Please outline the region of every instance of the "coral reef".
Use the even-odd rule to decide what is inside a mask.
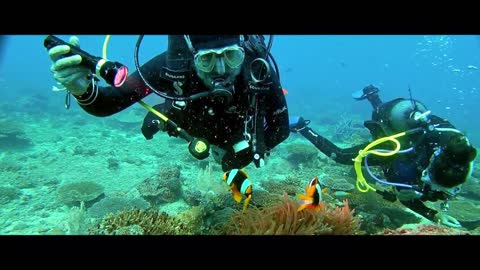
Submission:
[[[216,175],[214,172],[216,167],[209,163],[202,168],[198,169],[198,174],[194,177],[193,181],[188,183],[190,187],[194,190],[198,191],[203,194],[203,193],[207,193],[222,194],[229,193],[229,189],[227,185],[222,181],[222,177],[223,173]]]
[[[384,199],[379,195],[373,192],[362,193],[358,192],[352,192],[347,197],[350,203],[356,210],[358,215],[362,217],[361,229],[372,235],[385,228],[395,229],[400,227],[404,224],[421,222],[419,218],[413,214],[405,211],[405,207],[398,202],[399,201],[393,203]]]
[[[480,201],[480,189],[478,188],[480,184],[480,180],[476,178],[472,177],[471,177],[462,185],[462,189],[459,195],[469,199]]]
[[[333,126],[332,126],[331,130],[333,134],[332,138],[334,141],[347,142],[352,145],[359,144],[367,140],[368,140],[368,131],[363,125],[362,121],[357,119],[353,119],[345,113],[342,113]]]
[[[4,119],[0,119],[0,151],[4,151],[21,150],[29,148],[33,145],[31,139],[27,137],[22,125],[17,122]]]
[[[469,232],[453,228],[443,226],[435,225],[428,225],[422,224],[415,228],[399,228],[394,230],[390,229],[386,229],[378,234],[389,235],[470,235]]]
[[[324,223],[328,225],[332,230],[331,234],[337,235],[360,234],[360,219],[354,215],[354,210],[350,210],[348,200],[344,200],[343,207],[336,206],[335,208],[330,210],[327,208],[327,204],[323,203],[320,204],[321,208],[320,212],[325,212]]]
[[[319,180],[320,184],[323,186],[335,191],[344,191],[348,192],[349,191],[353,191],[356,187],[351,183],[344,177],[338,177],[334,178],[330,177],[324,177],[320,179]]]
[[[80,207],[72,207],[68,213],[68,217],[65,223],[65,230],[66,234],[71,235],[82,235],[86,233],[87,225],[86,218],[87,214],[84,202],[81,202]]]
[[[253,194],[252,195],[252,199],[250,203],[251,206],[261,207],[265,207],[280,202],[278,201],[282,201],[282,195],[280,195],[284,193],[272,193],[262,190],[255,190]]]
[[[191,206],[199,206],[202,198],[202,192],[201,192],[198,190],[193,190],[188,188],[183,191],[183,198],[186,203]]]
[[[110,213],[116,213],[122,211],[134,209],[138,209],[145,210],[149,208],[150,204],[144,200],[140,198],[133,198],[111,197],[107,197],[102,200],[92,205],[88,210],[88,216],[96,218],[101,218]]]
[[[303,192],[304,184],[305,186],[306,181],[300,181],[300,178],[297,177],[293,175],[287,175],[283,181],[265,181],[261,183],[261,184],[264,189],[270,193],[274,194],[281,195],[284,193],[295,196],[298,193]]]
[[[480,207],[479,205],[475,205],[474,203],[470,201],[459,200],[455,200],[453,201],[449,201],[450,208],[449,209],[448,214],[457,219],[460,221],[465,221],[469,222],[478,221],[480,220]]]
[[[13,187],[7,186],[0,186],[0,205],[6,204],[10,202],[19,198],[21,193],[19,189]]]
[[[15,173],[23,169],[23,165],[22,163],[15,160],[9,159],[3,158],[5,159],[0,160],[0,170],[3,172],[10,172]]]
[[[308,235],[331,234],[357,234],[361,233],[359,229],[360,222],[358,218],[353,216],[353,211],[351,211],[346,201],[345,206],[341,208],[337,207],[333,209],[328,205],[321,202],[319,211],[307,209],[298,212],[299,203],[295,201],[290,200],[288,196],[284,193],[284,199],[280,202],[270,206],[262,208],[250,208],[243,212],[236,212],[222,230],[222,234],[259,235]]]
[[[181,220],[171,216],[164,212],[159,213],[159,212],[152,210],[146,210],[135,209],[120,212],[116,214],[109,214],[95,227],[88,230],[89,234],[112,235],[192,235],[194,230]]]
[[[203,231],[202,232],[203,234],[214,235],[218,235],[223,233],[223,229],[229,221],[234,214],[238,211],[229,207],[225,208],[217,211],[215,211],[204,217]]]
[[[480,168],[477,166],[473,166],[472,174],[472,178],[473,177],[477,179],[480,179]]]
[[[480,206],[474,203],[474,201],[457,199],[458,200],[453,200],[448,202],[449,206],[449,209],[447,214],[457,219],[461,223],[463,227],[470,229],[474,229],[480,225]],[[430,202],[427,204],[438,211],[441,211],[441,201],[440,201],[434,203]]]
[[[137,190],[138,190],[142,198],[151,203],[154,207],[161,203],[166,203],[173,202],[177,200],[181,197],[182,193],[180,174],[180,169],[175,166],[166,166],[161,169],[158,174],[153,176],[146,179],[137,186]]]
[[[58,196],[58,200],[63,203],[70,206],[78,206],[79,208],[81,202],[84,202],[87,208],[104,197],[104,187],[96,182],[90,181],[81,181],[79,182],[68,183],[60,186],[57,191]]]
[[[204,208],[206,215],[209,215],[214,213],[215,212],[226,208],[241,209],[242,205],[241,203],[238,203],[233,199],[232,194],[225,193],[223,194],[215,194],[207,193],[203,195],[200,202],[200,206],[204,207]],[[252,201],[255,200],[254,195],[252,195]]]
[[[199,206],[201,206],[204,212],[205,225],[208,230],[217,228],[224,224],[233,213],[242,209],[243,201],[241,203],[237,203],[232,197],[231,193],[214,194],[212,193],[205,193],[199,199]],[[282,201],[282,195],[270,193],[264,190],[258,189],[253,192],[253,196],[249,208],[254,207],[265,207]]]
[[[317,155],[319,152],[316,148],[309,144],[299,143],[291,143],[286,146],[288,153],[287,159],[292,165],[297,166],[301,164],[309,166],[310,165],[314,164],[313,162],[317,159]]]
[[[93,146],[90,146],[76,145],[74,149],[72,154],[74,155],[78,155],[86,157],[95,157],[99,149]]]
[[[185,231],[188,231],[188,234],[202,234],[205,229],[203,225],[204,225],[204,217],[205,215],[204,208],[200,206],[195,206],[197,207],[192,207],[180,213],[175,217],[179,220],[180,220],[182,224],[184,224]]]

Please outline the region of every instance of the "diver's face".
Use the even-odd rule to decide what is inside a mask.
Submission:
[[[234,68],[233,69],[225,65],[224,58],[220,56],[216,58],[216,63],[214,69],[210,72],[206,72],[202,71],[197,68],[196,69],[197,74],[204,84],[211,90],[213,89],[214,85],[214,81],[220,79],[227,83],[233,83],[236,77],[240,73],[241,69],[240,67]]]
[[[212,50],[204,56],[198,57],[195,67],[196,73],[205,85],[211,90],[214,88],[214,81],[221,80],[226,84],[233,83],[236,77],[240,74],[244,58],[243,49],[240,51],[235,51],[238,46],[234,46],[235,49],[231,49],[232,45],[228,47],[220,48]],[[211,51],[219,51],[216,53]]]

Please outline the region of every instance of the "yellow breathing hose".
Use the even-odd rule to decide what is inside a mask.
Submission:
[[[102,55],[102,57],[103,59],[107,59],[107,51],[108,43],[110,39],[110,35],[106,35],[103,46]]]
[[[406,135],[406,132],[402,132],[397,134],[385,137],[380,138],[374,141],[368,145],[362,150],[360,150],[358,155],[354,160],[354,167],[357,177],[356,185],[357,189],[361,192],[368,192],[369,190],[376,191],[376,189],[369,185],[366,181],[363,175],[361,168],[361,163],[364,157],[365,157],[369,154],[372,154],[385,157],[390,156],[397,154],[401,147],[400,143],[396,138]],[[391,141],[396,145],[395,149],[389,152],[382,152],[374,150],[370,150],[371,148],[387,141]]]

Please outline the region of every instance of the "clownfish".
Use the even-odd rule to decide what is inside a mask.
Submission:
[[[233,197],[236,202],[240,203],[242,199],[242,195],[246,196],[244,203],[243,211],[247,208],[250,202],[252,195],[252,184],[249,179],[248,176],[244,170],[233,169],[230,171],[224,173],[223,179],[227,184],[232,192]]]
[[[301,205],[298,209],[298,211],[301,211],[306,208],[313,209],[317,209],[319,206],[319,204],[322,200],[322,193],[326,193],[327,189],[326,188],[322,189],[320,186],[319,181],[317,176],[315,176],[309,183],[309,184],[306,188],[306,195],[302,194],[298,194],[298,197],[302,200],[302,204]]]

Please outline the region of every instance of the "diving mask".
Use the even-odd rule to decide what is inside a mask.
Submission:
[[[194,57],[194,63],[197,69],[201,71],[206,73],[210,72],[214,69],[216,62],[218,56],[223,57],[224,61],[230,68],[234,69],[240,66],[243,62],[245,58],[245,52],[243,48],[237,45],[233,45],[219,49],[213,49],[201,50],[196,53]]]

